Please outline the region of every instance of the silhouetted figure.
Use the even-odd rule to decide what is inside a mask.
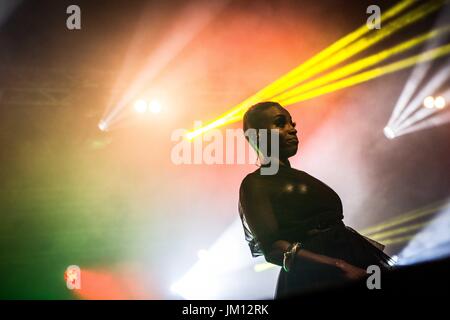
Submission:
[[[268,262],[282,266],[278,280],[275,298],[283,297],[312,289],[338,284],[351,279],[359,279],[367,276],[366,269],[369,265],[378,265],[382,269],[389,268],[390,257],[382,252],[383,246],[361,235],[352,229],[344,225],[342,204],[338,195],[327,185],[305,172],[291,167],[288,159],[296,154],[298,147],[297,130],[289,112],[276,102],[262,102],[251,107],[244,116],[244,131],[251,129],[279,129],[279,157],[270,161],[279,161],[279,171],[274,175],[261,175],[261,168],[247,175],[241,183],[239,197],[239,212],[253,257],[264,255]]]

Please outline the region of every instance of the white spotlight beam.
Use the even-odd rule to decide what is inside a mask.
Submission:
[[[450,122],[450,111],[445,109],[449,108],[447,107],[442,110],[434,108],[432,109],[427,109],[423,108],[420,112],[422,113],[421,116],[426,117],[430,117],[424,120],[423,120],[418,123],[407,126],[402,130],[396,131],[396,135],[398,136],[425,129],[445,124]],[[442,95],[447,102],[450,101],[450,90],[448,90]]]
[[[409,104],[404,111],[394,122],[392,126],[395,131],[402,130],[408,126],[422,119],[423,119],[423,114],[413,115],[412,114],[420,108],[422,107],[423,100],[428,96],[435,93],[438,88],[448,79],[450,71],[450,59],[449,59],[446,67],[440,70],[420,91],[413,100]]]
[[[397,136],[399,136],[418,131],[446,124],[446,123],[450,123],[450,112],[446,112],[445,114],[437,116],[435,116],[431,118],[421,122],[419,124],[406,128],[406,129],[396,133]]]
[[[405,109],[408,103],[411,99],[414,93],[424,78],[431,66],[431,60],[415,67],[412,71],[410,76],[396,104],[389,120],[387,127],[392,127],[402,113]]]
[[[109,125],[115,122],[117,116],[126,106],[133,99],[153,80],[159,75],[162,71],[192,40],[218,13],[224,6],[228,2],[225,0],[220,1],[200,2],[196,1],[188,5],[175,20],[176,22],[171,30],[167,34],[166,39],[154,52],[147,60],[146,64],[135,80],[130,86],[125,93],[112,109],[105,117],[104,119]]]
[[[412,71],[402,92],[396,104],[388,122],[387,127],[395,127],[395,123],[398,118],[406,108],[409,101],[411,100],[414,93],[424,79],[432,64],[432,60],[424,63],[416,65]],[[450,6],[446,5],[443,9],[436,22],[434,26],[436,28],[441,25],[445,25],[439,29],[443,29],[448,28],[449,24],[445,24],[450,20]],[[442,44],[445,38],[442,36],[430,39],[427,43],[423,51],[427,51]]]
[[[171,288],[171,290],[186,299],[220,299],[231,295],[233,284],[229,282],[231,278],[239,282],[239,270],[253,265],[257,262],[260,263],[265,261],[263,257],[252,258],[249,247],[245,241],[244,234],[241,222],[238,218],[228,228],[212,246],[207,251],[189,271],[178,281]],[[268,292],[252,293],[255,295],[268,296],[272,295],[273,288],[268,288]],[[234,297],[239,296],[239,293],[235,292]],[[273,282],[277,280],[274,277]]]

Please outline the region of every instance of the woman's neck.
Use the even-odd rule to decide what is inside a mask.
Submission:
[[[278,163],[279,166],[283,166],[286,167],[291,168],[291,166],[289,161],[286,157],[286,159],[275,158],[271,158],[271,160],[261,166],[269,166],[274,165],[271,163],[272,161]]]
[[[279,162],[280,164],[285,166],[291,168],[291,167],[290,163],[288,159],[279,159]]]

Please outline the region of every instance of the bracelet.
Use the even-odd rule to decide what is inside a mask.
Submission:
[[[288,260],[290,255],[291,250],[293,246],[292,243],[291,246],[290,244],[285,252],[284,251],[283,258],[283,267],[284,271],[288,272],[289,270],[288,264]]]
[[[295,244],[290,245],[284,254],[283,259],[283,267],[284,271],[289,272],[292,262],[294,256],[295,258],[295,256],[297,252],[301,247],[301,244],[298,242],[293,243]]]

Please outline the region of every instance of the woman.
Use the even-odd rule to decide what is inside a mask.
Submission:
[[[251,129],[278,129],[279,141],[279,157],[270,161],[277,161],[279,166],[278,172],[273,175],[261,175],[261,168],[247,175],[241,183],[239,198],[239,212],[253,257],[263,255],[268,262],[282,266],[278,280],[275,298],[279,298],[303,291],[337,284],[349,280],[366,277],[366,268],[370,265],[377,265],[382,269],[389,268],[389,256],[383,253],[381,245],[361,235],[343,224],[342,204],[338,195],[327,185],[303,171],[292,168],[288,159],[296,154],[298,147],[297,130],[288,111],[276,102],[262,102],[251,107],[244,116],[244,131]]]

